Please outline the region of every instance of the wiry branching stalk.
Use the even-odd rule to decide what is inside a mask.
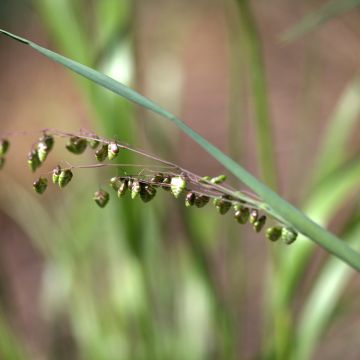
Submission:
[[[33,184],[34,190],[40,194],[44,193],[49,183],[47,178],[51,177],[54,184],[63,189],[73,179],[73,169],[89,169],[103,167],[114,167],[123,169],[123,175],[110,178],[110,184],[120,199],[129,191],[133,200],[138,196],[146,203],[155,197],[158,188],[171,192],[176,199],[185,196],[185,206],[203,207],[212,199],[215,207],[220,214],[224,216],[232,207],[234,211],[234,217],[240,224],[251,223],[254,230],[259,233],[266,223],[267,217],[260,212],[264,212],[276,221],[278,226],[268,228],[266,232],[267,238],[272,241],[282,238],[285,243],[290,244],[296,239],[297,233],[289,224],[273,212],[269,206],[254,195],[246,191],[239,191],[225,183],[226,179],[225,174],[214,177],[198,175],[178,165],[163,159],[144,150],[135,148],[118,140],[109,140],[87,131],[82,130],[75,134],[47,128],[40,131],[41,136],[32,146],[28,156],[28,164],[32,172],[36,171],[46,160],[54,145],[54,136],[69,139],[65,149],[74,154],[81,155],[89,146],[95,153],[95,157],[101,163],[74,165],[64,160],[65,167],[58,165],[50,172],[42,174]],[[133,164],[106,163],[102,161],[115,159],[123,151],[129,151],[160,164]],[[6,139],[12,136],[29,135],[25,132],[17,132],[15,133],[4,133],[0,142],[0,157],[5,163],[5,155],[11,143]],[[102,188],[95,192],[93,199],[101,207],[105,207],[110,199],[109,193]],[[126,169],[137,168],[141,170],[136,173],[130,173]]]

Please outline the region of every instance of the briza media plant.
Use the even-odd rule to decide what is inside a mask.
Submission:
[[[290,244],[296,240],[298,234],[292,227],[287,225],[282,219],[271,213],[266,205],[252,194],[245,191],[239,191],[226,184],[227,176],[222,174],[214,177],[197,175],[177,165],[124,143],[104,138],[89,132],[81,131],[77,134],[68,133],[53,129],[43,129],[39,138],[32,146],[27,157],[28,166],[31,172],[35,173],[43,164],[54,147],[56,137],[68,138],[65,148],[72,154],[81,155],[88,149],[93,152],[97,162],[92,164],[74,165],[64,161],[66,166],[57,164],[50,173],[41,174],[33,183],[33,188],[36,193],[43,194],[51,183],[63,189],[71,182],[74,176],[74,170],[88,168],[106,167],[117,168],[117,174],[110,178],[108,183],[95,191],[93,195],[93,200],[99,207],[104,208],[110,200],[110,195],[106,188],[112,188],[116,197],[120,199],[127,195],[133,199],[140,198],[142,202],[147,203],[155,198],[158,190],[170,192],[174,198],[184,202],[185,207],[201,208],[212,202],[219,215],[225,215],[233,208],[233,218],[240,224],[250,224],[256,233],[260,233],[268,222],[272,221],[275,226],[268,227],[265,232],[266,237],[272,241],[283,240],[286,244]],[[127,164],[111,163],[114,159],[121,155],[121,151],[131,151],[141,156],[156,162],[158,164]],[[8,133],[0,140],[0,153],[3,167],[10,144],[9,138],[16,133]],[[128,172],[132,168],[139,168],[138,173]]]

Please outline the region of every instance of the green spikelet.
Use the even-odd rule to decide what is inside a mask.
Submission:
[[[94,135],[93,137],[92,135],[92,139],[87,140],[88,144],[91,149],[95,149],[99,146],[100,142],[98,136]]]
[[[54,140],[53,136],[46,134],[44,134],[39,140],[39,142],[41,142],[45,143],[46,146],[49,153],[53,148],[54,144]]]
[[[49,153],[48,147],[45,142],[42,141],[37,144],[37,149],[38,157],[40,161],[40,163],[43,163],[46,159]]]
[[[213,203],[217,210],[221,215],[223,215],[227,213],[231,207],[231,202],[230,202],[228,197],[226,196],[222,196],[224,197],[216,198],[214,199]]]
[[[170,187],[171,181],[172,180],[171,176],[166,176],[163,178],[162,185],[163,183],[162,189],[166,191],[170,191]]]
[[[122,178],[118,176],[114,177],[113,176],[110,180],[110,185],[115,191],[119,191],[118,190],[122,182]]]
[[[33,184],[33,188],[37,194],[43,194],[44,193],[46,189],[48,184],[48,180],[46,178],[42,177],[40,177],[40,178],[34,181]]]
[[[211,178],[210,182],[214,184],[220,184],[226,181],[227,178],[226,175],[219,175],[219,176],[212,178]]]
[[[183,177],[179,176],[178,176],[171,178],[171,191],[175,198],[179,198],[181,194],[185,191],[186,187],[186,181]]]
[[[282,227],[271,227],[266,230],[266,236],[268,240],[272,241],[276,241],[281,237],[282,231]]]
[[[251,209],[250,212],[249,221],[252,225],[253,224],[258,220],[259,213],[257,209]]]
[[[0,139],[0,156],[2,156],[6,154],[9,148],[10,144],[9,140],[8,140],[4,138],[2,139]]]
[[[38,154],[37,150],[34,149],[30,151],[28,155],[28,160],[27,160],[29,167],[32,172],[35,172],[36,170],[41,164]]]
[[[241,224],[246,224],[249,219],[250,213],[250,209],[241,205],[238,204],[234,206],[235,213],[234,214],[234,218]]]
[[[194,205],[195,204],[195,200],[196,196],[195,193],[191,192],[188,192],[185,198],[185,205],[186,207],[190,207]]]
[[[74,154],[82,154],[85,150],[87,146],[87,141],[86,139],[75,136],[71,136],[66,146],[67,150]]]
[[[117,194],[119,198],[124,196],[125,195],[128,188],[128,181],[127,179],[123,179],[120,184],[118,190]]]
[[[52,182],[57,185],[59,184],[59,179],[61,172],[61,167],[58,165],[53,169],[52,174]]]
[[[141,183],[141,187],[140,194],[141,199],[146,203],[150,201],[155,197],[156,193],[156,189],[152,186],[149,184]]]
[[[61,170],[61,172],[59,176],[58,183],[58,184],[60,188],[64,188],[72,179],[73,175],[72,171],[69,169],[64,169],[66,170]]]
[[[95,152],[95,156],[98,161],[101,162],[105,160],[107,156],[108,152],[108,145],[106,144],[104,144]]]
[[[153,187],[157,187],[162,183],[164,179],[164,175],[161,173],[159,173],[155,175],[150,179],[150,182]]]
[[[139,180],[135,179],[132,181],[131,194],[131,198],[134,199],[138,196],[141,190],[141,186]]]
[[[196,194],[195,198],[194,203],[197,208],[201,208],[205,206],[210,200],[210,198],[209,197],[204,195]]]
[[[281,238],[285,243],[289,245],[294,242],[297,238],[298,234],[294,231],[291,229],[283,227],[282,229]]]
[[[100,208],[104,208],[107,204],[109,201],[109,197],[110,199],[109,193],[104,190],[100,189],[94,193],[94,195],[93,199]]]
[[[211,181],[211,177],[209,176],[206,176],[202,177],[200,180],[199,178],[199,183],[206,183],[206,184],[210,182]]]
[[[260,231],[261,233],[261,231],[264,226],[266,222],[266,217],[267,216],[263,215],[257,219],[253,224],[253,227],[255,231],[259,233]]]
[[[112,159],[116,158],[119,153],[120,148],[119,147],[116,142],[110,142],[108,145],[108,156],[109,160],[114,160]]]
[[[6,161],[5,157],[2,157],[1,155],[0,160],[0,170],[3,168],[6,162]]]

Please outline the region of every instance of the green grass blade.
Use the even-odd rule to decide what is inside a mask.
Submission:
[[[252,92],[254,100],[254,106],[256,125],[256,132],[260,167],[261,173],[265,183],[275,190],[277,186],[277,175],[274,156],[274,150],[268,98],[267,91],[265,68],[263,61],[261,40],[256,27],[256,23],[248,1],[242,0],[237,0],[241,22],[243,38],[243,42],[248,52],[248,62],[250,69],[250,73]]]
[[[290,42],[297,39],[305,34],[314,30],[321,25],[335,17],[340,15],[360,5],[360,0],[334,0],[330,1],[324,5],[318,10],[306,16],[296,25],[285,32],[281,38],[283,41]]]
[[[315,183],[327,178],[329,174],[341,165],[346,159],[346,145],[357,123],[358,117],[360,113],[360,78],[356,77],[348,86],[345,90],[341,98],[331,119],[323,140],[323,144],[318,155],[317,165],[315,166],[316,172],[314,175],[315,179]]]
[[[322,183],[322,186],[317,188],[313,193],[304,207],[306,213],[321,224],[326,225],[354,192],[359,188],[360,166],[360,161],[343,167]],[[284,267],[287,271],[284,275],[282,291],[280,295],[285,303],[289,302],[294,294],[298,281],[305,270],[308,262],[314,250],[313,244],[300,238],[298,242],[284,259]]]
[[[335,310],[339,300],[352,275],[354,275],[353,271],[343,263],[337,259],[331,258],[326,263],[310,294],[307,298],[306,303],[300,317],[297,335],[296,348],[296,354],[294,358],[298,360],[305,360],[310,358],[313,351],[321,336],[325,330]],[[360,222],[357,225],[346,238],[355,248],[360,249]]]
[[[310,219],[305,214],[283,199],[277,194],[238,164],[201,136],[178,118],[149,99],[109,77],[86,66],[40,46],[28,40],[16,36],[4,30],[0,30],[3,34],[28,45],[45,56],[57,62],[103,87],[166,118],[174,123],[183,131],[200,145],[240,180],[262,198],[265,203],[277,214],[290,224],[298,231],[306,236],[331,253],[340,258],[353,267],[360,271],[360,255],[334,235],[328,232]]]

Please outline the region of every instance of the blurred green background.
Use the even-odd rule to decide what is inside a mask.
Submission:
[[[360,359],[358,336],[360,329],[358,306],[360,282],[354,271],[302,238],[288,248],[282,243],[268,244],[264,238],[235,223],[231,215],[220,217],[210,205],[202,209],[187,209],[164,191],[149,204],[113,197],[105,210],[98,209],[91,198],[94,191],[116,173],[114,169],[85,169],[76,171],[73,182],[63,191],[52,188],[41,197],[33,193],[31,186],[34,177],[27,169],[26,156],[37,135],[13,137],[6,167],[0,172],[0,359],[340,359]],[[170,110],[316,220],[360,250],[360,209],[359,205],[360,171],[359,141],[360,85],[360,15],[356,1],[332,1],[156,0],[0,0],[0,26],[101,71],[134,88]],[[0,43],[0,79],[1,131],[30,131],[48,128],[77,132],[81,127],[137,146],[199,174],[215,176],[224,171],[210,156],[174,128],[155,116],[76,76],[21,45],[2,37]],[[50,170],[62,159],[77,164],[94,162],[91,153],[80,158],[65,152],[62,140],[58,140],[55,149],[40,172]],[[119,161],[143,164],[142,158],[124,152]],[[291,33],[285,31],[301,21],[306,14],[311,14]],[[230,178],[229,182],[241,190],[243,186]]]

